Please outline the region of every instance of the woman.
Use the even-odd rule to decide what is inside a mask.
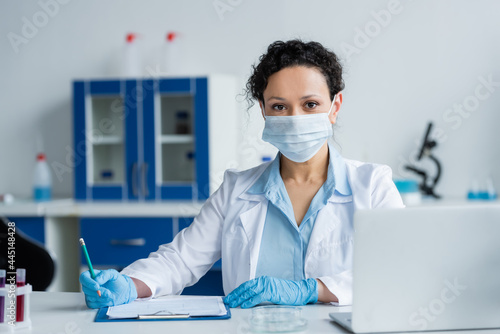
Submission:
[[[278,41],[269,46],[247,83],[247,97],[258,101],[265,121],[263,139],[277,147],[280,151],[274,160],[245,171],[226,170],[222,185],[207,201],[189,228],[182,230],[171,243],[163,245],[147,258],[136,261],[119,273],[114,270],[99,271],[94,281],[86,271],[80,277],[88,306],[93,308],[127,303],[135,299],[181,293],[184,287],[192,285],[209,270],[213,263],[221,257],[225,302],[231,307],[251,307],[265,301],[277,304],[300,305],[318,302],[335,302],[341,305],[350,304],[352,299],[352,270],[353,228],[352,219],[354,210],[381,207],[404,207],[391,176],[391,170],[387,166],[344,160],[328,141],[343,100],[342,93],[344,86],[341,67],[335,54],[318,43],[292,40],[287,42]],[[96,295],[100,288],[102,298]]]

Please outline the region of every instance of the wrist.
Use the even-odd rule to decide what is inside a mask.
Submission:
[[[130,277],[126,275],[123,275],[125,278],[128,284],[129,288],[129,297],[127,303],[128,303],[138,298],[138,290],[136,285],[135,280]]]
[[[147,298],[152,296],[152,292],[148,285],[141,280],[133,277],[131,277],[132,282],[133,281],[135,289],[136,289],[137,298]]]
[[[334,302],[338,302],[338,299],[335,294],[332,293],[327,286],[323,283],[321,279],[316,279],[318,288],[318,301],[326,303]]]
[[[307,303],[316,303],[318,300],[319,293],[318,288],[318,282],[316,279],[312,278],[307,278],[309,279],[304,280],[307,287],[307,289],[309,296]]]

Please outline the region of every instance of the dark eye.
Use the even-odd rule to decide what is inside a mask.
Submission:
[[[318,104],[319,103],[313,102],[307,102],[306,105],[306,107],[310,109],[314,109]]]
[[[282,111],[285,109],[285,106],[280,104],[281,105],[274,105],[272,108],[273,110]]]

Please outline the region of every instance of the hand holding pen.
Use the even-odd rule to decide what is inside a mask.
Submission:
[[[83,239],[80,239],[89,268],[89,271],[83,272],[80,276],[80,282],[82,285],[82,289],[85,294],[86,303],[89,308],[98,308],[108,306],[113,306],[128,303],[138,298],[135,285],[131,278],[128,276],[120,274],[119,272],[113,269],[103,270],[93,270]]]

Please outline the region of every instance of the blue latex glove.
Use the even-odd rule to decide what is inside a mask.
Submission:
[[[275,304],[292,305],[304,305],[308,303],[315,303],[318,299],[318,292],[317,281],[312,278],[299,281],[285,280],[262,275],[261,277],[247,281],[241,285],[224,298],[224,302],[233,308],[240,306],[243,308],[249,308],[264,302],[271,302]]]
[[[107,306],[112,306],[129,303],[137,298],[137,293],[135,285],[131,278],[129,276],[123,275],[113,269],[109,269],[107,270],[94,270],[96,276],[95,280],[92,279],[89,271],[83,272],[80,276],[79,280],[82,285],[82,289],[85,294],[86,305],[90,308],[99,308]],[[101,290],[101,297],[98,297],[97,290]]]

